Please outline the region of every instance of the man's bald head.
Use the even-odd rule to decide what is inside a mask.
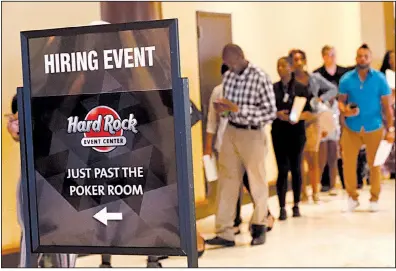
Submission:
[[[244,54],[243,51],[240,46],[230,43],[232,44],[227,44],[223,49],[223,54],[222,52],[223,59],[225,56],[232,55],[236,55],[240,57],[244,58]]]
[[[238,73],[242,70],[247,66],[247,62],[245,59],[244,53],[240,46],[239,46],[235,44],[227,44],[223,49],[222,55],[223,61],[229,68],[232,71]]]

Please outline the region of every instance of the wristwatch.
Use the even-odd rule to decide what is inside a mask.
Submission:
[[[393,126],[394,127],[389,127],[388,130],[388,132],[392,133],[395,132],[395,127]]]

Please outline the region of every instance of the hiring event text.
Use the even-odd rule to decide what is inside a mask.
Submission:
[[[99,70],[99,63],[98,52],[94,50],[89,51],[49,54],[44,55],[44,63],[45,73],[63,73],[81,71],[92,71]],[[118,49],[113,49],[103,50],[103,69],[107,70],[114,69],[128,68],[145,67],[149,67],[153,66],[153,55],[155,50],[155,46],[149,46],[147,47],[126,48]]]

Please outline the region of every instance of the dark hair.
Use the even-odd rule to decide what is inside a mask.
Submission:
[[[380,71],[385,74],[385,73],[387,69],[391,69],[389,62],[391,53],[395,53],[394,52],[393,50],[388,50],[390,51],[387,51],[385,55],[381,66]]]
[[[369,46],[365,43],[363,44],[358,48],[361,49],[365,49],[370,50]]]
[[[282,60],[284,60],[291,65],[292,64],[292,60],[291,57],[287,56],[284,56],[280,58],[279,57],[278,62]]]
[[[223,64],[222,63],[221,70],[221,75],[224,75],[229,69],[227,65]]]
[[[324,56],[325,55],[327,51],[334,49],[334,47],[329,45],[325,45],[322,49],[321,54],[322,52],[322,56]]]
[[[11,105],[11,109],[13,114],[14,114],[18,112],[17,97],[16,95],[15,95],[12,100]]]
[[[290,59],[293,61],[294,56],[299,53],[300,54],[301,54],[304,60],[308,59],[306,57],[306,53],[303,51],[299,49],[294,49],[290,51],[289,54]]]

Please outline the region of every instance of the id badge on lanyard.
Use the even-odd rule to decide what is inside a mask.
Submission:
[[[289,99],[289,94],[287,93],[285,93],[283,100],[284,103],[287,103]]]

